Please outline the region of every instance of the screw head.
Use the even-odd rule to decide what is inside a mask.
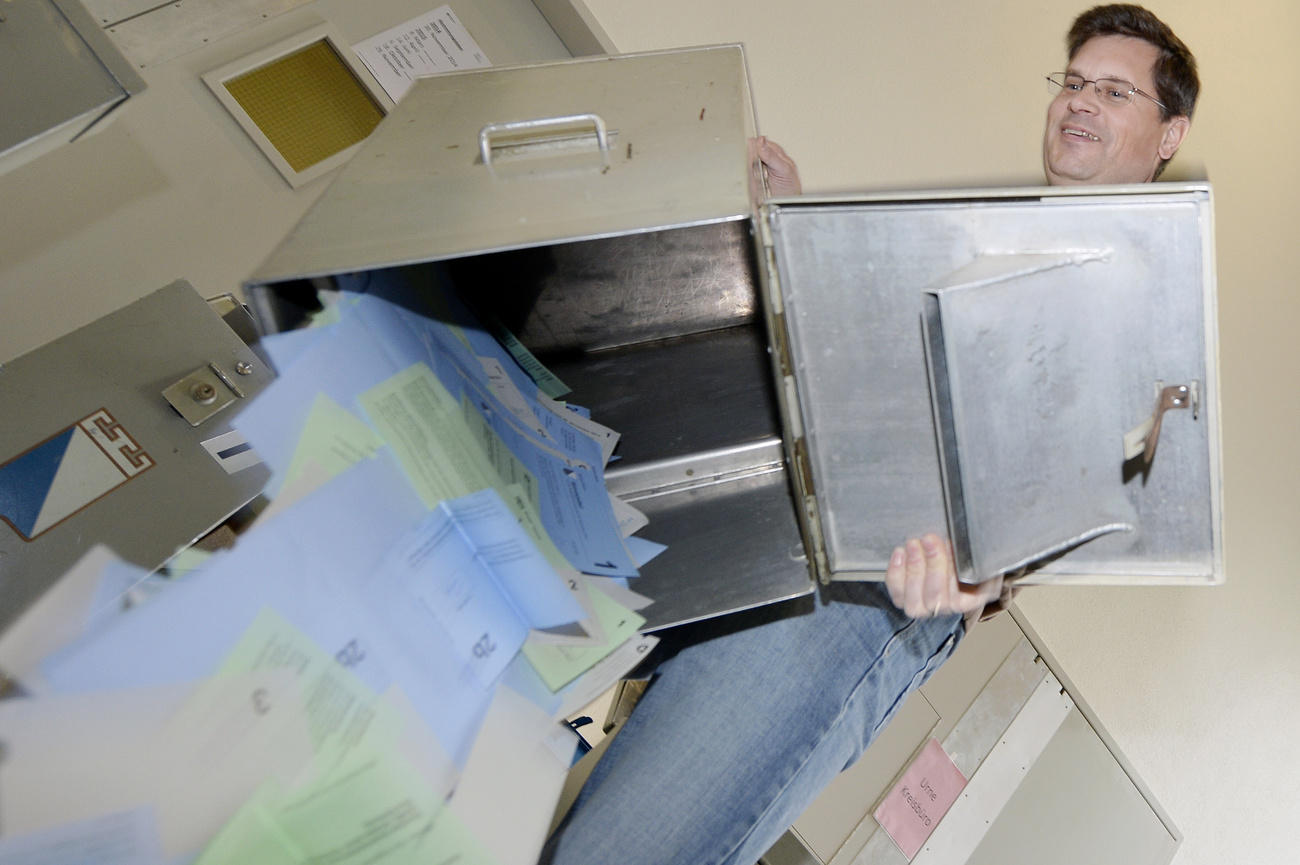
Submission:
[[[235,366],[236,372],[241,375],[248,375],[252,374],[254,368],[252,363],[245,361],[240,361]]]

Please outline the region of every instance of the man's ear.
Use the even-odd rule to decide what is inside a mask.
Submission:
[[[1158,154],[1162,160],[1167,160],[1172,158],[1179,148],[1190,128],[1190,118],[1180,115],[1171,118],[1165,130],[1158,148]]]

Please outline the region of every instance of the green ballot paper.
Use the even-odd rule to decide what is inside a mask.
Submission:
[[[398,865],[442,861],[467,861],[442,856],[433,843],[438,837],[433,830],[443,802],[399,756],[379,749],[350,755],[344,764],[315,781],[289,791],[276,782],[269,782],[241,809],[204,850],[195,865],[222,865],[251,862],[295,865],[311,862],[328,862],[332,865]],[[450,838],[463,848],[471,846],[473,839]]]
[[[591,602],[607,638],[603,644],[594,646],[570,646],[541,643],[531,639],[525,643],[522,650],[526,658],[553,692],[563,687],[596,664],[637,632],[646,619],[618,603],[597,588],[590,592]]]

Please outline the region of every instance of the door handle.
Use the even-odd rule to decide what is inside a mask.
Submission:
[[[1126,462],[1142,454],[1144,464],[1149,466],[1154,458],[1165,412],[1170,410],[1192,408],[1194,419],[1198,412],[1199,397],[1197,384],[1163,386],[1163,382],[1156,382],[1157,393],[1155,405],[1152,415],[1124,436],[1124,452]]]

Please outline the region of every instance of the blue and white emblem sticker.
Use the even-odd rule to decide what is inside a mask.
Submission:
[[[0,466],[0,519],[10,524],[24,540],[31,540],[155,465],[154,461],[106,409],[100,409]]]

